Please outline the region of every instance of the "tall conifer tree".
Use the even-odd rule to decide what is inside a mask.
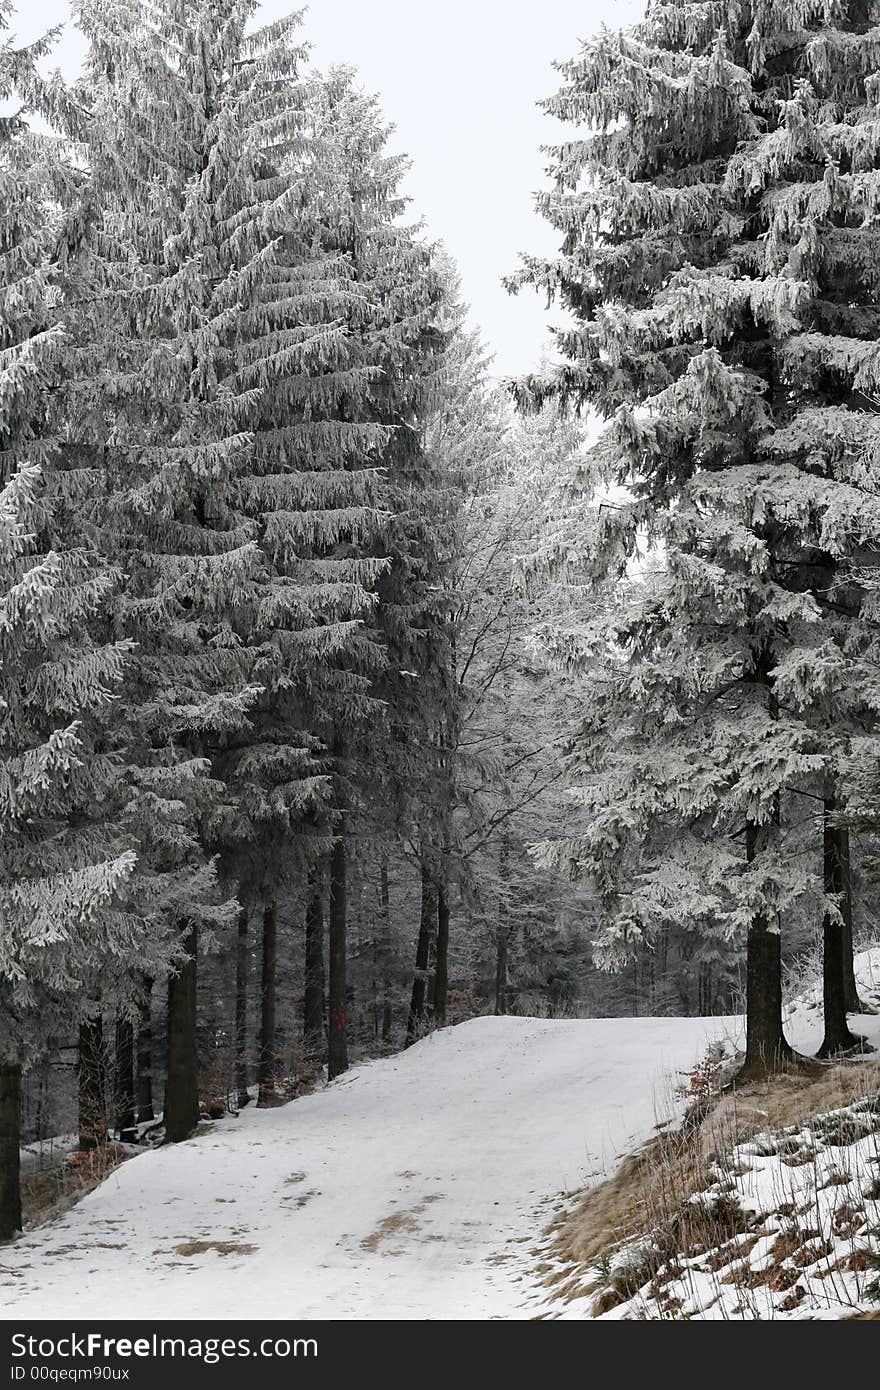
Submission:
[[[265,566],[254,521],[232,509],[230,488],[252,454],[251,416],[261,396],[267,366],[256,350],[235,361],[236,322],[275,251],[266,212],[281,190],[266,179],[264,145],[284,138],[287,115],[280,96],[294,60],[285,22],[249,39],[245,30],[255,6],[234,0],[220,7],[190,0],[109,10],[85,0],[78,12],[90,43],[84,140],[92,174],[93,206],[80,257],[80,298],[73,304],[79,347],[77,379],[70,392],[70,450],[87,495],[98,544],[126,570],[127,582],[116,613],[117,629],[138,644],[127,687],[128,741],[142,831],[158,869],[177,879],[178,930],[184,961],[169,983],[169,1055],[165,1130],[172,1140],[186,1136],[199,1118],[195,1034],[196,964],[200,926],[232,920],[212,889],[214,869],[203,848],[207,830],[230,796],[212,763],[218,747],[241,732],[260,689],[260,651],[236,616],[252,609],[265,583]]]
[[[357,89],[352,72],[340,68],[313,92],[312,117],[323,162],[324,196],[319,238],[326,251],[344,258],[352,277],[353,293],[346,316],[351,355],[348,373],[328,377],[325,410],[348,424],[346,449],[330,524],[315,528],[312,561],[328,577],[370,583],[374,608],[334,663],[313,669],[308,692],[319,732],[331,756],[334,796],[334,840],[329,869],[329,961],[328,982],[329,1068],[331,1077],[346,1069],[346,885],[349,836],[365,806],[375,815],[377,787],[389,771],[380,751],[404,736],[417,743],[416,722],[399,731],[407,713],[419,720],[431,705],[426,687],[415,698],[406,686],[413,664],[430,672],[429,635],[441,626],[437,568],[428,518],[429,498],[436,496],[423,448],[424,394],[435,354],[443,342],[437,326],[442,291],[428,251],[415,230],[399,222],[407,204],[398,190],[406,160],[386,153],[387,133],[375,99]]]
[[[789,850],[786,806],[804,792],[838,813],[840,742],[828,734],[855,716],[846,686],[848,640],[828,610],[859,610],[851,560],[878,536],[874,479],[863,474],[863,441],[875,433],[877,302],[873,228],[880,150],[877,140],[878,7],[867,0],[658,0],[632,31],[602,34],[560,69],[564,85],[547,110],[586,128],[551,152],[554,187],[539,204],[563,238],[559,259],[526,261],[518,281],[536,284],[572,312],[575,326],[557,333],[565,364],[518,384],[523,405],[554,395],[592,407],[610,421],[594,457],[605,476],[629,493],[599,510],[593,546],[597,576],[622,575],[645,541],[664,552],[664,569],[611,626],[570,637],[568,661],[605,654],[604,668],[572,757],[594,820],[587,836],[547,849],[547,857],[593,876],[603,895],[605,959],[619,961],[661,922],[686,916],[748,937],[748,1072],[772,1068],[788,1055],[781,1020],[780,929],[789,906],[814,889],[825,904],[826,946],[839,959],[839,874],[833,873],[833,835],[826,835],[824,884]],[[849,1043],[834,963],[826,990],[827,1052]],[[665,833],[677,826],[671,853]]]
[[[22,113],[0,117],[0,178],[4,187],[0,220],[0,981],[0,1239],[10,1236],[20,1224],[19,1168],[21,1071],[62,1039],[91,1004],[98,979],[110,963],[128,960],[145,949],[145,920],[125,911],[124,893],[136,859],[124,827],[99,818],[119,803],[119,766],[105,745],[101,729],[113,704],[129,647],[125,641],[102,640],[103,615],[120,577],[87,546],[65,544],[51,482],[59,444],[51,429],[50,401],[69,365],[68,346],[58,315],[58,297],[53,284],[57,213],[54,197],[59,171],[51,141],[31,132]],[[33,100],[42,90],[36,63],[46,50],[44,41],[22,51],[5,41],[0,48],[0,94],[8,99],[17,87]],[[0,10],[0,27],[6,28],[11,11],[5,3]]]

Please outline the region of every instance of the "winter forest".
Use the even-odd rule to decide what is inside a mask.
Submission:
[[[546,1108],[522,1137],[523,1190],[488,1186],[472,1212],[577,1188],[543,1266],[568,1280],[566,1309],[544,1288],[523,1313],[501,1292],[485,1314],[460,1311],[453,1254],[443,1257],[451,1291],[405,1317],[843,1316],[880,1302],[879,1069],[880,1038],[880,474],[880,5],[873,0],[650,0],[639,22],[620,29],[610,0],[532,93],[559,127],[535,201],[557,250],[495,267],[510,296],[539,295],[552,336],[541,369],[502,376],[470,311],[452,249],[431,235],[402,189],[407,164],[376,95],[351,66],[314,66],[307,11],[265,23],[258,0],[73,0],[70,18],[87,45],[83,74],[69,81],[52,63],[60,32],[21,44],[14,0],[0,0],[0,1243],[0,1268],[67,1221],[86,1250],[104,1201],[156,1246],[149,1184],[211,1186],[187,1155],[263,1143],[312,1176],[297,1144],[349,1142],[348,1173],[372,1162],[355,1140],[355,1103],[400,1180],[416,1165],[393,1146],[395,1093],[430,1125],[432,1100],[475,1086],[461,1162],[492,1168],[472,1139],[529,1079]],[[850,1224],[835,1205],[815,1219],[831,1276],[784,1263],[776,1209],[732,1192],[718,1165],[690,1179],[714,1225],[689,1236],[649,1199],[650,1230],[676,1228],[678,1264],[737,1241],[767,1256],[732,1293],[684,1294],[630,1214],[601,1246],[578,1152],[589,1107],[631,1114],[607,1153],[599,1119],[589,1141],[607,1164],[652,1135],[655,1078],[684,1072],[671,1108],[701,1119],[737,1095],[764,1095],[769,1124],[822,1159],[830,1115],[846,1115]],[[67,1309],[60,1286],[22,1273],[0,1283],[0,1304],[42,1318]],[[251,1280],[245,1224],[179,1255]],[[358,1247],[366,1264],[391,1230],[432,1241],[427,1196],[400,1225],[380,1210]],[[157,1276],[156,1315],[176,1318],[171,1265]],[[731,1134],[766,1166],[792,1150],[754,1142],[754,1129]],[[600,1058],[614,1070],[600,1101],[587,1087]],[[205,1317],[229,1313],[220,1284],[204,1296]],[[356,1302],[315,1316],[381,1317]],[[453,1134],[447,1115],[430,1172]]]

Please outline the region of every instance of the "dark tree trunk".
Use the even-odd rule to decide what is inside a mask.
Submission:
[[[746,1030],[746,1056],[739,1075],[741,1079],[759,1078],[781,1069],[794,1056],[784,1036],[782,1020],[781,936],[780,929],[773,930],[765,914],[757,914],[751,921],[747,935]],[[766,841],[766,828],[750,821],[746,825],[746,849],[748,862],[752,862]]]
[[[431,947],[437,913],[437,900],[436,887],[427,850],[422,846],[420,861],[421,889],[420,924],[417,946],[414,978],[406,1034],[406,1046],[411,1045],[420,1035],[425,1025],[428,972]]]
[[[392,939],[389,874],[387,858],[383,856],[380,867],[380,940],[379,963],[381,999],[380,1014],[381,1045],[383,1051],[390,1051],[393,1016],[391,971],[392,955]]]
[[[115,1031],[114,1076],[114,1096],[115,1126],[120,1142],[133,1142],[137,1136],[135,1125],[134,1048],[134,1028],[130,1018],[119,1015],[116,1020]]]
[[[91,1150],[105,1144],[107,1140],[107,1116],[103,1024],[103,1017],[99,1013],[80,1024],[79,1037],[78,1083],[78,1102],[79,1146],[81,1150]]]
[[[434,985],[434,1023],[437,1028],[446,1027],[448,996],[448,956],[450,921],[448,886],[444,862],[437,894],[437,931]]]
[[[330,863],[328,1014],[328,1080],[333,1079],[346,1071],[348,1067],[346,1032],[346,963],[347,941],[346,863],[346,819],[341,815]]]
[[[747,948],[747,1026],[746,1056],[741,1077],[761,1077],[781,1069],[792,1054],[783,1034],[782,1021],[781,958],[781,937],[778,930],[770,930],[766,916],[759,914],[751,922],[748,933]]]
[[[495,985],[494,1013],[498,1016],[506,1015],[508,1011],[508,952],[509,940],[507,921],[499,920],[497,925],[496,936]]]
[[[660,931],[657,943],[658,965],[661,984],[665,995],[666,989],[666,981],[668,966],[669,940],[669,930],[668,926],[664,926]]]
[[[145,977],[143,981],[142,993],[138,1006],[139,1013],[136,1052],[136,1098],[137,1120],[140,1125],[155,1120],[152,1087],[152,1013],[151,1008],[152,980]]]
[[[235,1012],[235,1075],[234,1082],[237,1095],[237,1104],[240,1109],[248,1104],[250,1098],[248,1090],[247,1021],[248,951],[248,910],[242,906],[238,917],[236,951]]]
[[[823,1003],[825,1027],[824,1039],[817,1055],[822,1058],[831,1057],[858,1046],[860,1039],[850,1032],[847,1021],[844,979],[844,928],[832,913],[826,911],[823,921]],[[824,800],[823,817],[823,885],[825,893],[836,897],[841,908],[845,891],[840,830],[834,823],[836,804],[833,797],[829,796]]]
[[[509,870],[509,843],[506,833],[502,838],[499,854],[500,887],[496,931],[495,991],[494,1012],[496,1016],[508,1015],[510,1009],[509,986],[509,954],[511,929],[508,896]]]
[[[305,929],[305,968],[303,1038],[305,1055],[312,1064],[320,1066],[324,1055],[324,1019],[325,997],[324,944],[324,918],[322,874],[318,867],[314,867],[309,874]]]
[[[698,1012],[701,1017],[710,1016],[713,1012],[713,974],[711,962],[701,962],[699,966],[698,981]],[[653,957],[649,957],[650,966],[653,971]]]
[[[261,988],[261,1019],[258,1081],[259,1085],[258,1106],[265,1106],[275,1104],[276,1059],[276,981],[277,959],[277,908],[275,902],[265,905],[263,916]]]
[[[18,1064],[0,1063],[0,1241],[10,1240],[22,1227],[20,1176],[21,1119],[21,1068]]]
[[[860,1013],[864,1011],[864,1005],[859,997],[854,971],[853,898],[849,826],[839,826],[838,831],[840,860],[843,879],[843,898],[841,907],[843,918],[843,981],[845,1006],[847,1013]]]
[[[168,1048],[164,1122],[166,1142],[179,1142],[189,1137],[197,1127],[199,1118],[198,1069],[196,1018],[197,955],[198,935],[196,925],[189,925],[186,930],[183,945],[188,958],[168,980]]]

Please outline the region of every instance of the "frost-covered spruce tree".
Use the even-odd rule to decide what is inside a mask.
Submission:
[[[260,643],[259,675],[265,687],[242,738],[231,741],[222,762],[233,795],[223,829],[239,871],[239,894],[245,906],[263,906],[260,1063],[261,1096],[269,1101],[273,1084],[276,931],[272,899],[291,878],[310,876],[305,1011],[311,1048],[324,1027],[322,859],[330,858],[331,1075],[346,1068],[345,1019],[346,851],[348,817],[376,768],[364,769],[356,731],[374,723],[380,708],[373,682],[384,656],[375,621],[378,579],[393,565],[386,533],[401,505],[390,498],[392,461],[401,451],[392,403],[415,399],[419,381],[415,356],[403,350],[420,326],[402,322],[412,264],[427,278],[427,258],[402,257],[398,251],[407,234],[391,225],[399,206],[390,197],[367,121],[377,121],[374,103],[353,92],[348,74],[286,86],[283,111],[294,137],[284,148],[277,136],[265,160],[275,200],[257,228],[274,230],[279,244],[238,312],[229,369],[259,372],[260,397],[250,418],[253,449],[228,491],[232,508],[255,524],[267,571],[255,606],[236,615],[252,643]]]
[[[302,551],[307,577],[371,593],[374,612],[361,605],[348,640],[329,661],[314,664],[306,690],[312,730],[328,748],[333,782],[333,844],[329,869],[329,1070],[332,1077],[347,1067],[346,1013],[346,866],[352,817],[366,809],[375,817],[377,787],[388,784],[388,753],[395,740],[418,739],[414,724],[401,733],[399,722],[417,714],[417,701],[402,687],[415,667],[428,662],[414,648],[430,646],[427,628],[440,622],[435,555],[427,515],[435,491],[422,444],[423,398],[440,340],[435,326],[441,292],[427,247],[399,219],[406,205],[397,190],[405,161],[386,153],[387,133],[375,99],[358,90],[352,72],[342,68],[313,89],[310,112],[321,161],[320,244],[327,253],[344,258],[352,277],[346,317],[348,363],[312,383],[311,418],[334,427],[318,465],[331,470],[312,484],[329,486],[327,516],[308,519],[313,543]],[[423,690],[420,719],[428,718],[428,703]],[[307,983],[306,1014],[315,1013]],[[317,931],[320,918],[312,912],[309,924]]]
[[[458,518],[462,500],[462,476],[437,440],[437,419],[452,403],[462,318],[455,277],[442,253],[430,255],[409,230],[387,222],[374,237],[374,279],[381,302],[388,302],[398,337],[383,347],[384,370],[374,394],[374,407],[392,431],[383,458],[387,520],[382,543],[389,567],[380,579],[377,623],[386,657],[375,687],[385,709],[380,740],[372,736],[361,753],[370,787],[369,822],[380,835],[379,854],[387,854],[390,839],[401,838],[417,855],[421,894],[415,968],[406,1037],[412,1042],[424,1027],[428,1013],[444,1021],[446,1009],[453,826],[451,739],[455,710],[452,574]],[[378,165],[395,193],[401,162],[383,156]]]
[[[320,861],[334,850],[334,820],[344,810],[338,787],[337,720],[353,726],[377,708],[368,690],[378,658],[376,639],[365,634],[376,605],[376,581],[388,563],[379,552],[386,515],[379,471],[391,433],[367,400],[381,354],[374,322],[378,311],[373,286],[360,284],[353,258],[335,242],[339,179],[346,177],[345,153],[324,125],[325,89],[320,78],[296,82],[294,60],[287,81],[270,93],[278,109],[278,129],[264,157],[254,201],[254,242],[271,234],[275,243],[240,304],[228,350],[228,370],[252,382],[259,392],[248,418],[253,446],[226,493],[233,512],[256,529],[264,564],[262,581],[235,614],[236,629],[259,650],[258,674],[264,689],[241,736],[230,740],[220,762],[232,796],[218,829],[245,908],[263,910],[260,1064],[261,1095],[268,1102],[273,1090],[276,948],[274,898],[295,879],[320,875]],[[308,998],[306,1011],[323,1021],[323,968],[306,983],[321,992],[318,1002]],[[322,920],[319,891],[311,891],[311,930]],[[269,206],[259,204],[259,193],[271,193]]]
[[[288,81],[296,55],[289,41],[290,20],[247,36],[254,6],[246,1],[165,0],[159,5],[110,10],[85,0],[78,10],[91,47],[83,95],[89,114],[84,140],[93,178],[93,206],[79,255],[80,300],[73,304],[79,347],[77,378],[69,394],[69,452],[81,460],[80,476],[99,542],[128,575],[115,617],[117,630],[138,645],[125,690],[133,780],[143,839],[151,845],[158,869],[175,874],[191,889],[179,897],[178,931],[187,962],[169,981],[169,1058],[165,1130],[173,1140],[190,1132],[198,1117],[195,1005],[199,928],[226,922],[235,904],[218,903],[206,854],[234,792],[221,778],[216,755],[249,728],[249,714],[264,685],[265,668],[277,668],[277,650],[262,641],[272,616],[255,625],[254,612],[273,601],[258,519],[238,506],[234,487],[251,468],[257,413],[276,372],[294,373],[303,345],[272,308],[267,289],[279,256],[279,217],[291,188],[266,154],[277,142],[280,156],[296,134]]]
[[[8,1238],[21,1224],[19,1173],[21,1069],[38,1057],[74,1023],[105,955],[120,948],[112,933],[120,920],[107,913],[133,866],[132,852],[108,853],[108,835],[90,817],[114,785],[115,769],[94,739],[90,721],[111,702],[126,651],[124,644],[99,645],[92,640],[88,623],[106,600],[115,578],[84,550],[59,550],[51,544],[54,518],[43,489],[43,470],[51,467],[53,449],[47,426],[49,395],[61,373],[65,343],[50,282],[49,156],[42,140],[32,137],[19,114],[0,120],[0,172],[4,193],[0,229],[0,667],[0,1238]],[[8,100],[17,84],[36,81],[34,62],[43,48],[18,51],[6,42],[0,49],[0,94]],[[4,4],[0,19],[4,28],[11,12]]]
[[[780,927],[788,907],[815,887],[825,904],[826,946],[839,960],[840,920],[828,851],[821,888],[786,833],[789,803],[819,796],[827,818],[839,793],[840,733],[858,715],[847,692],[847,640],[828,612],[855,605],[850,559],[859,546],[874,546],[878,529],[873,479],[863,477],[864,438],[873,438],[878,369],[874,219],[880,166],[877,6],[862,0],[709,0],[699,3],[651,3],[644,23],[620,34],[604,33],[561,67],[564,87],[546,106],[584,128],[552,152],[553,187],[540,206],[564,238],[559,259],[526,262],[521,275],[572,311],[575,326],[558,332],[564,365],[518,385],[524,405],[554,394],[592,408],[610,421],[594,456],[608,478],[627,492],[599,510],[593,543],[596,574],[621,576],[643,546],[659,549],[665,564],[612,622],[559,635],[559,660],[600,673],[571,760],[593,820],[587,835],[545,848],[546,858],[594,878],[604,902],[603,959],[617,964],[664,921],[703,921],[711,931],[748,934],[747,1072],[773,1068],[789,1054],[781,1024]],[[849,1042],[833,964],[826,989],[826,1052]]]
[[[12,345],[4,330],[2,347],[6,385],[0,431],[4,463],[18,456],[16,470],[0,490],[0,917],[0,1237],[6,1239],[21,1225],[19,1175],[21,1071],[65,1037],[93,996],[94,982],[108,958],[129,956],[138,945],[136,924],[117,908],[136,860],[132,849],[114,853],[114,837],[90,819],[93,808],[115,789],[116,770],[94,736],[94,723],[113,696],[124,654],[118,643],[103,648],[90,641],[86,625],[114,582],[85,552],[38,550],[34,538],[47,524],[39,468],[22,461],[36,419],[31,413],[14,420],[14,406],[23,407],[41,376],[41,349],[34,340]],[[13,359],[19,376],[15,388],[8,381]]]
[[[297,75],[296,17],[248,34],[254,5],[230,2],[221,25],[216,4],[167,4],[121,24],[92,13],[96,182],[105,192],[98,234],[91,239],[121,329],[110,342],[130,360],[124,378],[148,389],[122,407],[132,432],[124,455],[117,423],[104,456],[132,468],[145,540],[161,538],[142,571],[154,597],[184,599],[183,646],[167,647],[167,626],[151,634],[161,644],[150,674],[175,671],[178,659],[207,686],[190,728],[177,732],[177,743],[212,760],[215,796],[199,807],[202,843],[218,851],[241,896],[244,910],[263,909],[261,1085],[265,1100],[271,1092],[274,1045],[275,894],[333,831],[323,804],[338,793],[326,770],[339,765],[337,721],[362,718],[378,645],[363,629],[382,559],[380,531],[386,517],[377,502],[379,452],[389,438],[366,397],[384,346],[351,260],[330,238],[340,145],[316,134]],[[143,153],[142,188],[131,183],[128,147]],[[120,518],[132,499],[124,487],[110,496]],[[143,117],[140,90],[163,94]],[[192,1036],[193,990],[188,981],[184,1013]],[[172,550],[173,572],[166,573],[156,550]],[[136,266],[134,295],[117,294]],[[152,626],[162,610],[134,609]],[[336,920],[344,919],[344,893],[335,893]],[[147,383],[159,371],[158,408]],[[189,1065],[190,1120],[196,1095]]]
[[[3,461],[19,454],[18,467],[0,491],[0,915],[0,1236],[7,1239],[21,1224],[19,1181],[21,1071],[64,1037],[92,996],[94,979],[108,957],[131,953],[134,935],[128,915],[114,910],[136,860],[131,849],[113,855],[113,838],[90,820],[90,811],[113,788],[116,770],[91,735],[90,726],[112,698],[124,653],[118,644],[103,648],[90,642],[86,625],[113,581],[85,552],[37,550],[33,538],[46,524],[39,469],[21,461],[28,430],[19,435],[10,415],[13,395],[19,408],[40,376],[40,349],[34,343],[11,345],[3,332],[4,376],[15,357],[19,386],[5,391],[2,419]]]
[[[73,361],[71,335],[63,331],[62,265],[71,209],[83,185],[83,168],[67,158],[65,143],[30,129],[30,112],[55,120],[73,109],[61,79],[43,80],[36,63],[50,47],[52,35],[20,51],[8,43],[2,50],[2,90],[7,97],[14,83],[20,111],[2,122],[2,159],[6,221],[3,229],[2,310],[6,379],[2,486],[18,469],[40,468],[39,483],[31,477],[27,518],[35,527],[18,562],[21,569],[55,555],[63,568],[54,593],[47,589],[41,600],[59,606],[53,646],[44,652],[43,688],[57,704],[44,712],[47,729],[52,719],[76,718],[80,750],[74,765],[81,771],[55,788],[55,809],[66,806],[67,826],[53,824],[54,843],[82,865],[111,863],[140,849],[118,734],[120,702],[114,693],[127,643],[115,641],[107,618],[121,576],[95,552],[93,541],[64,496],[61,441],[64,389]],[[34,1054],[74,1032],[78,1018],[84,1031],[90,1029],[103,997],[126,1010],[143,972],[166,969],[172,945],[157,907],[156,884],[141,858],[123,884],[119,882],[111,904],[96,896],[90,923],[91,949],[86,952],[59,928],[60,950],[76,954],[75,984],[36,1003],[31,1018]],[[42,989],[38,971],[33,986]]]
[[[117,904],[135,857],[94,814],[115,788],[117,770],[101,746],[99,721],[115,696],[126,644],[95,641],[91,627],[117,579],[87,548],[59,548],[42,478],[52,465],[55,446],[47,427],[48,400],[65,366],[65,343],[50,282],[52,156],[46,141],[32,135],[21,113],[0,117],[0,178],[4,190],[0,215],[0,1240],[10,1237],[21,1224],[19,1176],[21,1071],[67,1034],[90,999],[94,978],[111,955],[121,958],[139,943],[137,928]],[[17,88],[30,92],[40,84],[36,64],[46,45],[17,50],[5,39],[0,45],[0,98],[11,103]],[[0,7],[0,29],[6,29],[12,11]]]

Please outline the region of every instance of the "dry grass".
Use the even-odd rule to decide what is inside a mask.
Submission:
[[[708,1209],[692,1199],[710,1183],[713,1164],[724,1161],[734,1146],[769,1130],[778,1131],[880,1091],[879,1061],[810,1066],[737,1088],[692,1110],[681,1126],[661,1133],[623,1161],[611,1177],[590,1191],[550,1226],[544,1253],[555,1262],[553,1271],[542,1281],[564,1302],[602,1290],[592,1309],[598,1314],[622,1301],[652,1277],[659,1264],[699,1249],[736,1249],[736,1241],[746,1239],[736,1206]],[[634,1243],[621,1263],[612,1260],[627,1240]],[[638,1237],[651,1235],[641,1246]],[[604,1273],[597,1279],[597,1265]]]
[[[390,1239],[398,1235],[420,1235],[420,1239],[431,1241],[442,1240],[444,1237],[436,1233],[424,1234],[422,1217],[432,1204],[442,1200],[442,1194],[431,1193],[425,1195],[413,1206],[407,1210],[391,1213],[380,1221],[375,1229],[360,1242],[360,1248],[371,1253],[385,1247]]]
[[[417,1232],[419,1228],[418,1217],[424,1208],[418,1207],[411,1211],[394,1213],[382,1219],[374,1231],[360,1242],[360,1248],[371,1253],[375,1252],[389,1239],[400,1234]]]
[[[880,1091],[880,1061],[859,1062],[829,1066],[820,1064],[791,1071],[765,1081],[751,1084],[721,1096],[701,1123],[699,1130],[700,1156],[705,1160],[724,1152],[729,1147],[765,1130],[775,1131],[805,1122],[815,1115],[841,1108],[869,1094]]]
[[[186,1257],[191,1257],[213,1251],[222,1256],[227,1256],[233,1254],[250,1254],[257,1251],[258,1247],[253,1244],[232,1241],[195,1239],[177,1244],[173,1248],[173,1253]]]

